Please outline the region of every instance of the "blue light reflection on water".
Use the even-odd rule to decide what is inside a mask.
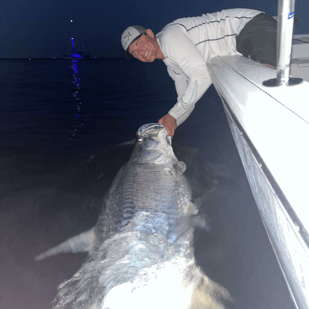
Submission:
[[[73,92],[73,96],[77,102],[76,109],[76,113],[74,119],[74,120],[76,124],[71,132],[72,134],[70,138],[68,138],[72,141],[78,141],[81,139],[83,123],[82,124],[81,111],[81,105],[83,104],[79,95],[80,87],[81,77],[79,77],[79,61],[77,60],[72,60],[72,64],[71,67],[73,71],[73,81],[72,83],[76,85],[76,91]]]

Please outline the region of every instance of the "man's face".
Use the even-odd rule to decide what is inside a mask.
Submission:
[[[138,39],[131,44],[129,48],[129,52],[137,59],[143,62],[152,62],[156,59],[157,53],[155,42],[156,39],[150,34],[149,36],[147,31],[147,35],[145,34],[144,34]]]

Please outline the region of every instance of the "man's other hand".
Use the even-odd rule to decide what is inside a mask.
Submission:
[[[164,125],[164,126],[168,133],[168,136],[173,136],[175,131],[177,127],[177,125],[175,119],[169,114],[167,114],[161,118],[158,122],[160,124]]]

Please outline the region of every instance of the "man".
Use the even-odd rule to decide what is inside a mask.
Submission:
[[[231,55],[240,53],[247,57],[265,64],[276,66],[276,37],[277,23],[273,18],[257,10],[245,9],[230,9],[195,17],[178,19],[167,25],[155,36],[151,30],[140,26],[130,26],[122,33],[121,40],[126,57],[129,61],[133,57],[143,62],[152,62],[156,59],[162,59],[166,65],[168,73],[174,81],[178,97],[177,102],[167,115],[163,116],[158,122],[164,125],[169,136],[173,136],[176,128],[186,120],[192,112],[196,103],[203,95],[212,83],[207,68],[207,63],[211,57],[219,55]]]

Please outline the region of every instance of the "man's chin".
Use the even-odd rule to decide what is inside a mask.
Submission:
[[[152,55],[147,59],[148,61],[146,62],[152,63],[150,62],[154,62],[155,58],[156,59],[154,55]]]

